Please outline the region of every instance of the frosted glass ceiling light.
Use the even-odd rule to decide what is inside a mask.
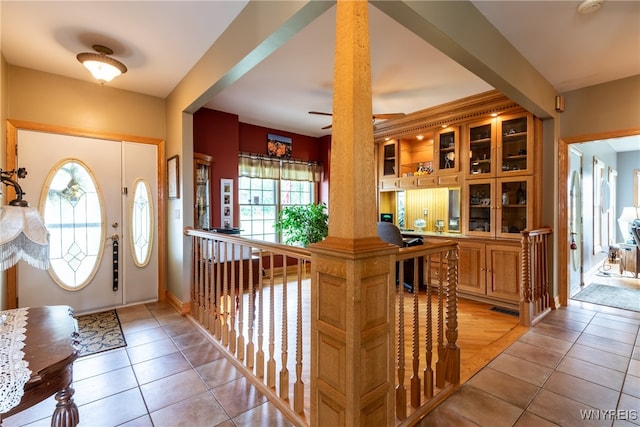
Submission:
[[[92,45],[93,49],[99,53],[89,53],[87,52],[78,54],[77,57],[78,61],[82,63],[101,84],[111,81],[114,78],[127,72],[127,69],[125,65],[113,58],[106,56],[113,54],[113,51],[107,47],[99,45]]]
[[[582,14],[589,14],[594,12],[598,10],[603,6],[604,0],[584,0],[579,4],[578,8],[578,12]]]

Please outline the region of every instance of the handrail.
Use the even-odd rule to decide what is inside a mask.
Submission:
[[[311,295],[309,270],[312,255],[308,249],[249,239],[240,236],[186,227],[183,233],[193,239],[190,317],[261,392],[268,396],[274,405],[296,424],[305,425],[312,419],[306,396],[310,395],[310,367],[311,343],[309,339]],[[413,264],[413,281],[417,284],[419,267],[423,269],[423,281],[427,286],[418,288],[411,294],[401,286],[396,287],[395,324],[388,327],[396,332],[396,346],[388,357],[397,372],[395,400],[396,425],[403,426],[414,423],[457,389],[460,381],[460,357],[457,342],[457,265],[458,243],[444,240],[413,247],[398,248],[396,255],[400,281],[405,280],[402,266]],[[411,378],[404,378],[405,365],[413,367]],[[413,349],[405,355],[405,346]]]

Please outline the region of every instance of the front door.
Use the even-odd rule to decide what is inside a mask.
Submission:
[[[72,306],[76,313],[85,313],[129,304],[156,300],[158,296],[157,208],[157,146],[150,144],[140,144],[25,130],[18,130],[18,166],[27,168],[28,176],[20,182],[31,206],[38,207],[50,233],[50,254],[51,266],[47,272],[18,263],[17,282],[18,305],[22,307],[64,304]]]

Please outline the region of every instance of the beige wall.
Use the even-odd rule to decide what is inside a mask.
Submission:
[[[165,118],[165,101],[160,98],[117,89],[95,83],[82,81],[15,66],[8,66],[8,109],[7,118],[46,124],[79,128],[97,131],[164,139],[166,131]]]
[[[635,128],[640,128],[640,74],[631,77],[564,93],[565,101],[565,111],[559,115],[560,125],[560,137],[562,138],[624,130]]]

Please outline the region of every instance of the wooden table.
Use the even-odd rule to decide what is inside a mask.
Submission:
[[[73,363],[78,356],[78,351],[75,347],[78,338],[77,325],[71,308],[67,306],[47,306],[29,308],[26,328],[24,352],[24,360],[28,361],[28,366],[32,373],[30,378],[24,387],[24,394],[19,404],[6,413],[0,414],[0,424],[3,419],[22,411],[44,400],[55,393],[55,398],[57,402],[51,421],[51,426],[62,427],[75,427],[79,421],[78,409],[72,398],[74,391],[72,387],[72,373]]]
[[[640,272],[640,256],[639,254],[640,250],[638,246],[630,244],[620,244],[620,274],[623,274],[624,271],[628,271],[632,273],[636,278]]]

